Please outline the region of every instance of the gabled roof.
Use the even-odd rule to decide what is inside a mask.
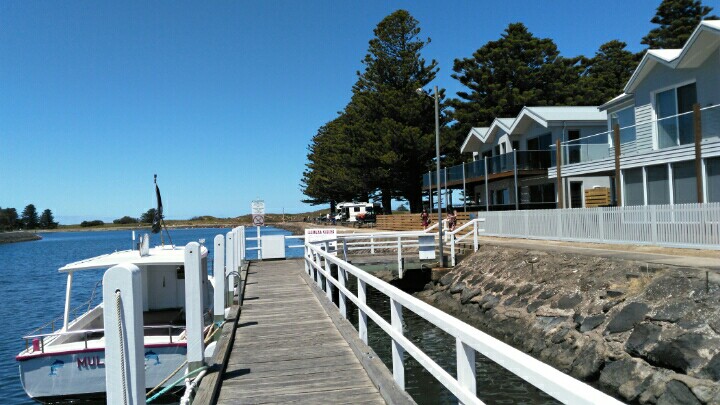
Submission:
[[[682,49],[672,49],[650,50],[646,52],[641,61],[626,85],[624,89],[624,93],[633,93],[637,86],[647,75],[655,65],[660,64],[664,65],[672,69],[683,68],[691,68],[696,67],[703,63],[709,56],[720,44],[720,20],[708,20],[701,22],[691,35],[684,45]]]
[[[622,94],[614,98],[598,107],[599,111],[605,111],[613,107],[631,100],[635,97],[631,94],[623,93]]]
[[[486,134],[489,127],[473,127],[469,132],[463,144],[460,149],[461,153],[468,153],[476,151],[484,141],[482,139]]]
[[[525,131],[533,123],[537,123],[546,128],[552,123],[557,122],[570,122],[595,121],[602,122],[606,121],[608,115],[603,111],[599,111],[597,106],[549,106],[547,107],[524,107],[512,124],[508,132],[512,135]]]
[[[509,133],[512,124],[515,118],[495,118],[488,129],[483,140],[482,138],[483,143],[493,142],[494,137],[498,132]]]

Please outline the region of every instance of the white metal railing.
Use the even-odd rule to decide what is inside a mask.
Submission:
[[[703,203],[695,204],[634,206],[566,209],[511,211],[482,213],[486,220],[484,234],[489,236],[512,237],[531,239],[564,240],[578,242],[642,244],[686,248],[720,249],[720,203]]]
[[[457,245],[468,237],[473,236],[473,244],[474,252],[477,252],[478,248],[478,236],[480,232],[484,232],[484,229],[479,228],[479,224],[485,222],[485,218],[478,218],[469,221],[452,231],[446,232],[449,237],[451,264],[454,268],[456,264],[456,257]]]
[[[338,307],[342,316],[347,318],[347,301],[354,303],[358,309],[358,332],[361,339],[368,344],[368,318],[377,324],[392,340],[392,370],[395,381],[401,389],[405,389],[404,366],[404,352],[408,353],[463,404],[484,404],[476,395],[476,376],[475,353],[478,352],[531,384],[564,403],[581,404],[621,404],[617,400],[494,338],[348,263],[315,245],[308,242],[305,246],[305,269],[321,289],[324,282],[327,298],[332,302],[332,290],[337,289],[339,293]],[[403,334],[403,308],[413,312],[455,338],[456,342],[456,377],[452,376],[407,338]],[[387,321],[367,305],[366,301],[368,285],[390,298],[391,322]],[[347,288],[348,274],[357,277],[357,295]],[[330,265],[337,265],[338,277],[334,278],[330,270]]]

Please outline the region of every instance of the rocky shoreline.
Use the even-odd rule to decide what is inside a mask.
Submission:
[[[15,231],[13,232],[0,232],[0,244],[40,240],[42,237],[36,233],[21,231]]]
[[[416,296],[533,356],[628,403],[653,404],[720,404],[720,276],[693,269],[648,266],[644,263],[573,254],[564,254],[496,246],[483,246],[477,253],[469,257],[435,283],[430,283]]]

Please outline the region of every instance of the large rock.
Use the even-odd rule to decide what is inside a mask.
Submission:
[[[634,302],[627,305],[615,315],[615,316],[609,323],[605,330],[608,333],[616,333],[628,331],[643,320],[649,309],[648,305],[638,302]]]
[[[652,380],[650,377],[654,371],[640,360],[627,357],[613,362],[607,363],[601,372],[599,382],[601,387],[610,392],[618,392],[626,401],[634,401],[645,390]]]
[[[636,356],[645,357],[649,348],[656,343],[657,343],[662,329],[660,326],[650,323],[643,323],[636,326],[625,344],[625,350],[631,355]]]
[[[604,314],[595,314],[597,315],[592,315],[584,318],[581,322],[580,327],[580,332],[587,332],[592,330],[601,325],[605,321],[606,317]]]
[[[705,365],[701,371],[701,375],[708,378],[712,379],[714,381],[720,381],[720,353],[714,355],[712,359]]]
[[[688,305],[685,303],[671,303],[663,306],[658,309],[655,314],[649,317],[649,319],[657,321],[669,322],[673,323],[676,322],[682,318],[688,310]]]
[[[701,403],[688,387],[682,382],[675,380],[671,380],[666,384],[664,393],[658,398],[657,405],[675,405],[679,404],[688,405],[702,405]]]
[[[461,298],[461,303],[464,304],[468,302],[473,298],[481,294],[482,293],[482,289],[478,287],[475,288],[471,287],[467,287],[462,291]]]
[[[657,344],[657,346],[648,353],[648,359],[655,364],[664,367],[683,373],[687,373],[693,369],[703,364],[707,359],[700,354],[718,351],[717,340],[711,340],[706,336],[699,333],[691,332],[680,335],[676,338],[669,341],[663,341]]]
[[[583,299],[582,295],[578,294],[573,294],[571,295],[567,295],[560,298],[557,303],[557,308],[562,309],[570,309],[574,308],[581,303]]]

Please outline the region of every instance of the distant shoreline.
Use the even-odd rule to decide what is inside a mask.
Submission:
[[[36,233],[23,231],[15,231],[11,232],[0,232],[0,244],[33,241],[42,239],[42,237]]]

